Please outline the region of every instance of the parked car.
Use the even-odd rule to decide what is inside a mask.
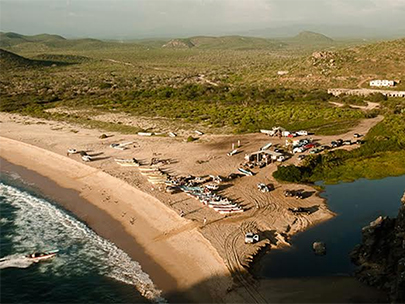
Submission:
[[[286,160],[286,157],[281,155],[281,157],[280,155],[277,159],[278,162],[282,162]]]
[[[306,150],[302,147],[297,147],[293,149],[293,153],[295,154],[296,153],[301,153],[305,151]]]
[[[363,135],[356,133],[354,134],[354,138],[359,138],[363,136]]]
[[[300,161],[304,159],[305,159],[306,155],[299,155],[298,157],[298,161],[299,159]]]
[[[250,244],[255,243],[259,241],[259,235],[251,233],[251,232],[245,234],[245,244]]]
[[[316,147],[316,144],[314,143],[310,143],[304,146],[305,149],[310,149]]]
[[[307,136],[308,134],[308,132],[304,130],[301,130],[297,132],[298,135],[303,136]]]
[[[309,151],[310,154],[315,154],[319,153],[323,151],[323,149],[319,148],[315,148]]]
[[[343,140],[343,145],[351,145],[352,144],[351,140],[345,140],[344,142]]]

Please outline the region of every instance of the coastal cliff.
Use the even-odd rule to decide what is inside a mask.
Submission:
[[[380,217],[362,229],[362,243],[356,246],[351,254],[351,258],[354,263],[359,266],[354,275],[361,281],[369,285],[374,286],[385,291],[389,294],[390,301],[396,303],[401,303],[405,302],[405,193],[402,199],[402,203],[397,218]]]

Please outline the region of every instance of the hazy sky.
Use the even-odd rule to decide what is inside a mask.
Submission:
[[[223,34],[241,32],[253,29],[286,26],[294,24],[354,25],[384,29],[393,28],[405,29],[405,0],[0,0],[0,19],[1,31],[12,31],[26,34],[53,33],[69,36],[109,38],[130,38],[150,36],[173,36],[205,34]]]

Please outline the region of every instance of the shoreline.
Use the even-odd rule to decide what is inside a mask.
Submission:
[[[61,187],[54,181],[34,171],[27,168],[10,162],[0,156],[0,175],[2,172],[9,173],[17,173],[22,182],[30,189],[40,192],[40,195],[50,200],[60,207],[67,211],[72,213],[100,236],[112,242],[119,248],[129,255],[133,259],[142,265],[142,270],[149,275],[156,286],[162,290],[162,295],[166,289],[172,290],[177,288],[177,284],[174,278],[169,275],[163,268],[153,261],[150,256],[146,254],[141,246],[137,244],[131,235],[127,233],[121,223],[115,220],[104,211],[100,209],[81,197],[78,191],[71,189]],[[174,300],[187,300],[181,297]],[[98,219],[98,221],[93,220]]]
[[[181,302],[212,302],[216,293],[210,289],[217,285],[214,291],[227,289],[232,282],[230,274],[225,265],[216,252],[196,229],[181,231],[182,227],[186,227],[191,224],[153,197],[136,189],[122,181],[101,171],[77,162],[71,159],[38,147],[8,138],[1,137],[0,155],[10,163],[34,172],[48,179],[71,194],[75,193],[86,205],[74,206],[61,196],[58,201],[62,199],[62,206],[71,211],[100,235],[111,241],[141,264],[142,269],[149,275],[158,288],[163,291],[162,297],[174,298]],[[131,212],[135,221],[133,225],[120,220],[123,208]],[[180,230],[176,235],[170,238],[165,238],[167,231]],[[179,250],[175,247],[180,243],[188,242],[190,246],[182,246]],[[199,258],[207,257],[202,265]],[[114,227],[116,233],[111,233],[110,228]],[[193,250],[198,245],[199,253]],[[141,255],[136,249],[142,248]],[[121,189],[120,193],[116,192],[117,188]],[[162,213],[166,214],[163,221]],[[106,226],[104,219],[108,222]]]

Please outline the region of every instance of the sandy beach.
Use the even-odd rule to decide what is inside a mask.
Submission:
[[[10,162],[32,170],[56,182],[61,187],[78,191],[82,197],[107,214],[112,218],[107,220],[93,209],[86,212],[81,211],[82,207],[69,204],[65,205],[67,209],[75,213],[98,232],[103,231],[102,236],[109,230],[107,237],[127,252],[131,253],[131,246],[137,247],[141,246],[145,254],[151,259],[152,268],[142,263],[146,271],[151,273],[152,280],[168,294],[185,291],[203,281],[213,278],[226,276],[228,271],[224,263],[217,253],[196,229],[192,228],[186,219],[182,218],[154,198],[99,170],[90,168],[75,161],[40,148],[5,138],[1,138],[1,156]],[[112,221],[120,223],[122,227],[111,233]],[[200,301],[205,293],[199,292],[194,300]],[[169,238],[163,237],[168,231],[177,231]],[[125,235],[122,231],[132,236],[134,243],[127,238],[123,239]],[[166,275],[162,275],[162,269],[157,269],[156,264],[165,270]],[[211,297],[206,297],[203,301],[210,301]],[[123,220],[123,218],[134,219],[133,223],[129,220]],[[217,288],[228,288],[220,286],[216,283]],[[141,260],[147,261],[145,257]]]
[[[188,175],[201,176],[210,174],[226,176],[235,171],[243,160],[244,153],[252,152],[270,141],[274,144],[282,143],[282,139],[270,138],[263,134],[250,134],[237,136],[217,135],[204,135],[196,142],[188,143],[182,138],[158,137],[142,137],[135,135],[109,134],[107,139],[99,139],[101,132],[67,124],[1,113],[1,135],[0,156],[11,163],[31,170],[51,180],[61,187],[72,191],[91,207],[85,207],[72,203],[65,203],[64,207],[77,215],[102,236],[112,241],[138,261],[156,284],[168,295],[180,292],[187,292],[187,298],[196,302],[265,302],[257,288],[257,283],[250,279],[246,267],[254,255],[263,248],[278,248],[289,245],[289,236],[334,216],[328,209],[324,200],[318,196],[315,189],[308,185],[282,184],[276,182],[272,175],[278,164],[272,164],[256,171],[254,176],[239,178],[224,184],[219,193],[243,205],[245,212],[229,216],[219,214],[183,193],[171,194],[165,192],[163,188],[152,184],[135,167],[119,167],[113,158],[135,158],[146,163],[155,157],[169,161],[160,167],[172,175]],[[382,118],[378,117],[362,122],[355,130],[339,136],[327,136],[316,138],[325,143],[338,138],[351,138],[354,132],[365,133]],[[89,163],[83,163],[78,155],[67,156],[66,151],[70,148],[85,150],[96,155],[96,160]],[[243,234],[249,231],[261,232],[261,241],[252,245],[244,245]],[[302,189],[308,196],[302,200],[284,197],[283,192],[288,189]],[[295,215],[287,210],[295,207],[316,207],[317,212],[307,215]],[[242,141],[241,153],[231,157],[226,155],[237,140]],[[274,190],[268,193],[259,192],[256,186],[258,182],[273,184]],[[110,143],[132,142],[124,152],[110,148]],[[137,253],[132,247],[142,249],[142,254]],[[288,163],[298,162],[294,156]],[[179,212],[184,212],[186,216],[180,217]]]

